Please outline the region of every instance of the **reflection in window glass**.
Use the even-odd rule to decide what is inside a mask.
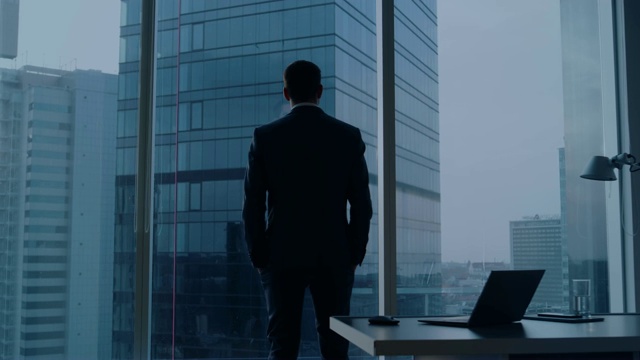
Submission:
[[[197,24],[194,24],[192,30],[193,33],[192,38],[192,50],[201,50],[203,47],[203,43],[204,33],[203,35],[204,25],[201,23]]]
[[[192,48],[192,26],[190,25],[185,25],[180,27],[180,52],[186,52],[191,50]]]
[[[156,44],[158,56],[160,58],[165,57],[176,56],[177,36],[177,30],[168,30],[164,31],[158,31],[157,36]]]
[[[606,132],[617,134],[616,114],[608,112],[605,102],[606,97],[613,98],[616,94],[608,94],[605,84],[614,78],[614,69],[605,59],[611,57],[614,48],[611,29],[612,19],[604,15],[603,8],[611,7],[611,3],[593,1],[577,2],[562,0],[560,4],[562,43],[562,63],[565,147],[560,150],[561,180],[562,245],[565,253],[562,275],[564,280],[563,297],[571,296],[567,282],[576,279],[590,279],[592,286],[592,312],[607,312],[611,311],[610,298],[620,298],[622,294],[610,294],[609,269],[612,254],[608,251],[608,241],[621,241],[607,232],[608,224],[620,223],[620,218],[609,214],[609,207],[619,208],[619,204],[613,204],[609,201],[611,189],[601,182],[585,180],[579,177],[590,157],[618,148],[616,141],[611,144],[605,144]]]
[[[190,125],[191,109],[190,103],[181,103],[179,106],[179,114],[178,127],[179,131],[185,131],[190,129]]]
[[[186,211],[190,210],[189,207],[189,192],[190,188],[188,183],[178,183],[177,192],[177,211]]]
[[[191,184],[190,185],[190,204],[189,209],[192,210],[200,210],[201,208],[201,184],[197,183],[193,183]]]
[[[191,142],[190,147],[190,157],[189,162],[190,160],[189,168],[193,170],[202,170],[202,142],[198,141],[194,141],[196,142]]]
[[[176,122],[175,121],[175,106],[162,106],[156,108],[155,117],[155,134],[168,134],[175,133]]]
[[[121,0],[121,17],[120,22],[121,26],[131,25],[135,25],[140,23],[141,15],[141,0]]]
[[[200,102],[195,102],[191,104],[191,128],[194,129],[198,129],[202,128],[202,103]]]

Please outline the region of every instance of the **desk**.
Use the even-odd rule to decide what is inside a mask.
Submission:
[[[330,328],[366,352],[372,355],[411,355],[418,359],[467,358],[471,355],[485,355],[489,358],[505,359],[512,358],[525,358],[517,354],[628,353],[624,358],[640,360],[640,315],[605,315],[605,321],[574,324],[529,320],[502,326],[469,329],[421,324],[416,320],[420,317],[397,317],[400,321],[399,326],[379,326],[369,325],[366,317],[331,317]]]

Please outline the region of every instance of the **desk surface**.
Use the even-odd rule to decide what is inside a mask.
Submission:
[[[330,321],[330,328],[371,355],[453,355],[575,353],[608,352],[640,352],[640,315],[629,315],[605,315],[605,321],[576,324],[528,320],[508,325],[473,329],[428,325],[417,322],[418,317],[398,317],[400,322],[398,326],[381,326],[369,325],[366,317],[333,317]]]

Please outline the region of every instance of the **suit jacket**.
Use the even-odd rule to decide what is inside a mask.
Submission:
[[[284,268],[314,266],[325,264],[340,266],[361,264],[365,254],[372,209],[369,188],[368,170],[364,156],[365,148],[359,129],[329,116],[318,106],[303,105],[293,108],[290,113],[271,123],[256,128],[249,152],[244,184],[245,195],[243,209],[246,242],[253,266],[258,268],[271,267]],[[347,201],[351,206],[347,217]]]

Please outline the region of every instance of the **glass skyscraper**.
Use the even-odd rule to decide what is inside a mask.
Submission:
[[[0,58],[12,59],[17,56],[18,40],[19,0],[0,0]]]
[[[579,177],[592,154],[601,154],[604,148],[603,127],[603,120],[606,116],[603,106],[603,81],[604,83],[600,28],[592,25],[598,22],[600,4],[596,1],[574,1],[560,0],[562,48],[562,61],[565,147],[564,151],[565,179],[562,190],[562,203],[566,234],[569,265],[569,279],[591,279],[593,298],[592,310],[596,312],[609,312],[609,286],[607,232],[606,189],[601,182],[585,180]]]
[[[365,142],[375,208],[377,175],[376,46],[375,1],[201,1],[184,1],[158,0],[157,9],[156,41],[154,191],[152,330],[151,357],[204,358],[264,357],[267,351],[265,298],[256,272],[251,266],[245,249],[241,219],[242,187],[247,153],[255,127],[274,120],[290,110],[282,94],[282,70],[297,58],[313,61],[322,69],[324,93],[319,105],[328,113],[360,128]],[[396,102],[398,205],[398,301],[400,313],[440,313],[440,210],[437,43],[435,1],[415,1],[396,4]],[[139,44],[139,0],[123,0],[118,113],[114,287],[113,357],[128,358],[132,352],[134,251],[133,217]],[[363,266],[357,272],[351,314],[377,314],[377,220],[374,214],[369,246]],[[319,356],[311,302],[307,302],[304,314],[301,356]]]

